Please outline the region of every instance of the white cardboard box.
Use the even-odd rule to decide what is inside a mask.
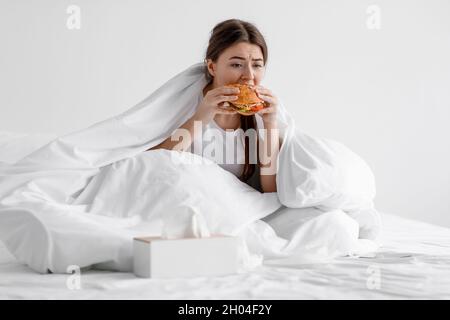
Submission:
[[[152,278],[186,277],[205,276],[213,276],[231,274],[238,272],[238,239],[234,237],[220,235],[211,237],[197,238],[169,239],[163,239],[159,237],[138,237],[134,238],[133,245],[134,265],[133,267],[135,275],[139,277]]]

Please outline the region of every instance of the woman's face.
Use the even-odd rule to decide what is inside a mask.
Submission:
[[[241,42],[230,47],[223,51],[215,63],[210,59],[208,59],[207,64],[210,74],[214,77],[213,86],[214,88],[233,83],[236,83],[252,85],[259,85],[264,76],[265,68],[262,51],[260,47],[256,45],[243,42]]]

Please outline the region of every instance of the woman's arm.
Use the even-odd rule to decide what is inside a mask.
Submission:
[[[237,111],[224,110],[218,106],[224,102],[230,102],[237,99],[236,94],[240,92],[238,88],[231,88],[224,86],[222,86],[217,88],[209,90],[206,94],[197,108],[193,116],[180,127],[173,132],[170,137],[165,140],[161,143],[147,150],[164,149],[182,151],[186,151],[191,145],[195,138],[194,134],[202,135],[200,128],[201,129],[203,125],[207,125],[214,118],[216,114],[235,114]]]
[[[268,89],[258,85],[254,88],[259,98],[263,100],[267,106],[260,111],[259,112],[263,121],[265,132],[265,138],[262,143],[258,138],[260,175],[260,181],[262,192],[277,192],[276,179],[278,154],[280,149],[281,142],[279,138],[279,132],[277,122],[277,114],[278,98]]]
[[[169,137],[161,143],[145,151],[160,149],[166,149],[171,150],[186,151],[191,145],[193,141],[195,133],[201,134],[201,130],[199,130],[198,126],[202,127],[202,119],[196,114],[195,114],[179,128],[174,131],[170,137]],[[197,125],[197,130],[194,129]]]
[[[280,147],[279,133],[276,121],[264,121],[264,129],[266,129],[265,133],[266,135],[264,141],[258,140],[259,146],[259,150],[260,182],[263,192],[277,192],[276,179],[277,160]]]

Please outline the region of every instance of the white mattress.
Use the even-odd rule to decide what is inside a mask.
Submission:
[[[314,265],[264,265],[248,273],[212,278],[201,277],[189,279],[140,279],[129,273],[110,272],[89,270],[81,272],[81,289],[71,291],[66,284],[71,275],[51,274],[44,275],[38,274],[16,261],[6,250],[4,246],[0,246],[0,299],[7,299],[450,299],[450,229],[416,221],[404,219],[394,215],[382,214],[384,226],[383,247],[375,256],[362,258],[351,257],[338,259],[331,263]]]

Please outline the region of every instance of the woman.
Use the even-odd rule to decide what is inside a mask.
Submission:
[[[224,87],[228,84],[237,83],[250,85],[254,87],[259,97],[266,102],[267,107],[258,112],[262,119],[267,136],[265,140],[258,139],[258,157],[260,192],[276,192],[276,173],[275,168],[280,145],[277,127],[277,109],[278,99],[270,90],[260,85],[265,73],[265,69],[267,62],[267,47],[264,38],[255,26],[250,23],[235,19],[231,19],[222,22],[214,27],[207,50],[205,60],[205,75],[209,81],[208,85],[203,89],[203,96],[193,116],[179,128],[189,130],[191,139],[182,142],[181,150],[195,152],[192,144],[199,143],[205,143],[203,135],[198,142],[194,134],[194,123],[199,120],[206,129],[213,129],[232,130],[238,132],[234,135],[238,145],[237,156],[233,163],[219,164],[226,170],[231,172],[247,183],[256,171],[255,164],[250,162],[251,151],[249,138],[243,135],[250,129],[257,129],[255,115],[249,116],[242,116],[234,110],[230,110],[223,107],[223,102],[231,102],[236,99],[239,89]],[[171,137],[149,150],[164,148],[171,150],[180,144]]]
[[[267,61],[267,49],[264,39],[253,25],[239,20],[226,20],[215,27],[206,54],[205,65],[197,64],[177,75],[131,109],[84,129],[58,138],[9,167],[0,167],[0,238],[19,261],[23,261],[36,271],[64,273],[73,265],[123,271],[132,271],[132,237],[158,233],[188,234],[200,229],[197,217],[203,216],[211,233],[243,236],[251,251],[270,258],[294,255],[300,257],[324,253],[328,257],[364,248],[372,250],[374,243],[357,239],[376,239],[380,229],[379,217],[373,206],[375,186],[372,172],[363,160],[339,143],[310,136],[296,129],[293,119],[269,90],[260,86]],[[240,155],[234,164],[221,166],[253,187],[249,178],[258,177],[262,194],[237,180],[233,175],[214,166],[194,166],[164,161],[181,160],[187,155],[167,151],[141,152],[158,148],[176,150],[180,142],[171,140],[178,129],[189,132],[188,139],[181,141],[182,150],[187,150],[197,142],[203,143],[204,136],[194,136],[199,123],[209,130],[233,130],[240,147]],[[235,100],[237,92],[223,86],[236,82],[256,86],[259,97],[269,105],[255,116],[242,116],[224,108],[224,103]],[[259,150],[257,162],[250,152],[250,144],[241,133],[253,129],[268,129],[266,134],[256,135]],[[305,213],[297,209],[314,207],[314,212],[299,219]],[[269,219],[274,229],[261,220],[278,211]],[[285,235],[279,238],[273,230]],[[280,150],[280,135],[284,140]]]

